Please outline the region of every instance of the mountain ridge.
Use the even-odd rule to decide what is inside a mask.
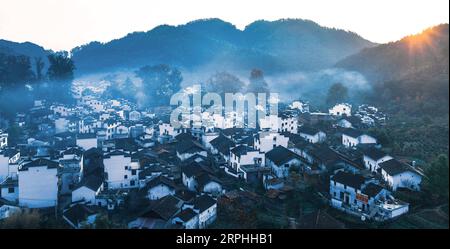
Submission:
[[[362,73],[371,82],[374,89],[372,97],[379,103],[383,103],[389,107],[409,113],[434,113],[439,114],[448,113],[449,93],[449,24],[441,24],[429,28],[420,33],[407,36],[397,41],[365,49],[336,63],[337,67]]]
[[[13,56],[23,55],[29,57],[32,62],[34,58],[42,58],[44,65],[45,70],[49,64],[47,56],[53,51],[47,50],[43,47],[37,44],[30,42],[17,42],[0,39],[0,53],[8,55],[15,55]],[[33,62],[33,69],[35,69]]]
[[[448,73],[448,36],[449,24],[440,24],[428,28],[417,34],[406,36],[397,41],[382,44],[369,48],[365,48],[355,54],[351,55],[336,63],[336,66],[349,70],[354,70],[364,74],[367,77],[376,82],[380,82],[400,79],[410,74],[416,74],[423,70],[426,71],[428,67],[443,67],[438,69]]]
[[[234,25],[217,18],[194,20],[185,24],[175,26],[169,25],[161,25],[145,32],[134,32],[106,43],[92,42],[72,49],[73,59],[81,71],[91,71],[97,69],[113,67],[134,67],[140,63],[160,63],[173,64],[181,68],[195,69],[213,63],[225,69],[239,68],[245,70],[257,67],[267,71],[313,70],[330,66],[340,59],[361,49],[375,44],[361,37],[355,33],[331,28],[325,28],[312,21],[300,19],[282,19],[275,21],[255,21],[240,30]],[[90,64],[95,53],[96,64]],[[135,57],[133,63],[127,59],[131,56]]]

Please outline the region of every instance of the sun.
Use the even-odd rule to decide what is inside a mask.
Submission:
[[[434,38],[439,34],[432,28],[430,28],[425,30],[421,33],[416,35],[412,35],[404,38],[409,50],[409,53],[412,54],[422,53],[433,49],[436,46],[433,44]]]

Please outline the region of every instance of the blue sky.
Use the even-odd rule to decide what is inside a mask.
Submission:
[[[179,25],[195,19],[217,17],[235,24],[238,28],[242,29],[251,22],[261,19],[272,20],[283,18],[300,18],[313,20],[323,26],[332,27],[353,31],[374,42],[382,43],[397,40],[406,35],[419,32],[428,27],[441,23],[449,23],[449,0],[370,0],[295,0],[250,1],[239,0],[101,0],[0,0],[0,38],[19,42],[30,41],[54,50],[67,50],[94,40],[104,42],[121,37],[133,31],[147,31],[160,24]]]

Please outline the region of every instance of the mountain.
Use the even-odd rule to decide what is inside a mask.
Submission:
[[[422,33],[405,37],[401,40],[365,49],[338,62],[335,66],[360,72],[371,79],[374,83],[379,82],[404,79],[415,74],[422,74],[428,72],[433,72],[441,74],[448,75],[449,65],[448,53],[449,53],[449,24],[443,24],[426,29]]]
[[[298,70],[315,70],[325,68],[333,65],[340,60],[367,47],[376,45],[354,33],[341,30],[322,27],[311,21],[296,19],[286,19],[275,21],[257,21],[240,30],[230,23],[217,19],[203,19],[177,26],[161,25],[147,32],[137,32],[129,34],[122,38],[105,43],[93,42],[73,49],[71,53],[79,72],[90,72],[123,68],[133,68],[145,65],[163,63],[187,69],[198,69],[204,67],[209,67],[215,70],[249,70],[256,67],[270,73]]]
[[[45,71],[48,66],[48,61],[47,57],[51,52],[50,50],[46,50],[42,47],[33,43],[29,42],[25,42],[21,43],[4,40],[0,38],[0,53],[8,55],[24,55],[29,57],[34,69],[34,58],[39,58],[40,56],[45,64],[44,69]]]
[[[379,101],[392,104],[392,100],[396,100],[396,104],[404,110],[433,112],[439,110],[444,113],[448,113],[449,85],[449,24],[442,24],[427,29],[419,34],[408,36],[398,41],[365,49],[338,62],[336,66],[344,69],[358,71],[367,77],[372,83]]]

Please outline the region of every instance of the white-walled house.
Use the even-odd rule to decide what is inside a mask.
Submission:
[[[182,161],[186,160],[195,155],[200,155],[206,157],[207,157],[207,152],[205,148],[197,142],[190,139],[186,139],[181,141],[177,142],[176,147],[176,153],[178,158]]]
[[[19,196],[18,197],[19,191],[18,186],[18,182],[17,178],[13,179],[12,177],[8,177],[8,178],[3,181],[4,182],[0,182],[0,197],[6,200],[11,202],[15,202],[17,201]]]
[[[74,108],[68,107],[64,105],[59,105],[55,106],[52,106],[51,109],[56,116],[56,114],[62,117],[66,117],[72,114],[74,110]]]
[[[201,229],[205,228],[214,222],[217,216],[217,204],[215,200],[211,197],[207,195],[203,195],[199,197],[197,197],[193,202],[195,211],[196,210],[198,210],[199,216],[199,229]]]
[[[101,127],[101,121],[98,120],[93,117],[89,116],[87,116],[79,121],[78,129],[79,133],[94,133],[96,129]]]
[[[86,151],[92,148],[97,148],[97,135],[94,133],[86,133],[82,134],[77,134],[76,143],[77,146],[82,148]]]
[[[63,117],[60,117],[55,119],[55,133],[60,133],[65,132],[69,130],[69,120],[67,118]]]
[[[266,132],[262,131],[257,134],[254,139],[254,147],[255,149],[265,153],[271,150],[277,146],[282,146],[286,148],[288,147],[289,138],[288,137],[276,132]]]
[[[199,176],[198,176],[196,180],[197,180],[197,190],[202,193],[207,193],[215,195],[222,193],[222,185],[218,178],[208,174],[203,174]]]
[[[112,139],[114,134],[116,134],[118,126],[120,125],[120,122],[114,119],[111,118],[106,120],[102,123],[102,129],[103,127],[106,131],[106,139]],[[125,131],[128,135],[128,127],[127,130]]]
[[[117,138],[125,138],[129,137],[130,133],[129,128],[124,125],[118,125],[114,130],[112,134],[112,137]],[[106,138],[109,139],[107,134]],[[108,135],[108,130],[106,132]]]
[[[400,187],[403,188],[407,188],[413,190],[419,191],[422,179],[422,173],[410,166],[405,163],[399,161],[395,159],[393,159],[380,163],[379,166],[381,169],[381,174],[386,183],[395,191]]]
[[[0,182],[1,182],[7,178],[9,174],[9,156],[4,154],[1,150],[0,152]]]
[[[181,133],[181,131],[180,129],[176,129],[169,123],[163,123],[159,125],[159,136],[169,136],[174,137],[179,134]]]
[[[266,156],[266,166],[271,168],[273,174],[275,174],[278,178],[289,177],[289,170],[292,168],[298,167],[301,165],[300,156],[291,151],[286,148],[281,146],[278,146],[266,153],[265,158]]]
[[[211,130],[206,130],[202,137],[201,142],[205,149],[210,150],[211,150],[211,143],[212,141],[220,136],[220,133],[217,131],[213,129]]]
[[[378,172],[380,168],[379,165],[380,163],[393,159],[392,157],[381,150],[373,147],[365,150],[363,155],[363,159],[364,163],[366,169],[368,169],[373,172]]]
[[[301,101],[296,100],[298,101],[294,101],[288,106],[292,109],[296,109],[302,113],[306,113],[309,112],[309,104]]]
[[[377,139],[367,134],[354,129],[346,129],[346,130],[342,132],[342,144],[346,147],[354,147],[360,144],[375,144],[377,143]]]
[[[330,177],[330,184],[331,206],[357,216],[382,221],[394,218],[408,212],[409,210],[409,204],[398,200],[391,196],[389,191],[381,186],[374,179],[367,179],[360,175],[343,171],[339,171]]]
[[[349,172],[339,171],[330,177],[330,184],[331,206],[340,209],[345,209],[356,210],[360,209],[366,213],[370,211],[374,206],[373,204],[374,200],[369,201],[368,196],[362,192],[367,180],[363,176],[359,174],[354,174]]]
[[[182,181],[183,185],[187,187],[189,190],[194,191],[195,191],[197,183],[195,178],[196,176],[201,170],[200,166],[196,164],[190,164],[192,165],[187,165],[182,167],[181,169],[182,173]]]
[[[67,149],[61,153],[62,157],[62,160],[81,160],[81,157],[84,151],[79,148],[73,147]]]
[[[409,210],[409,204],[396,199],[391,195],[390,191],[379,185],[377,181],[373,179],[369,179],[365,178],[361,175],[342,171],[338,171],[334,175],[330,177],[330,184],[331,206],[351,214],[379,221],[383,221],[397,217],[408,212]]]
[[[2,149],[4,150],[0,150],[0,183],[10,177],[17,179],[17,176],[18,162],[20,158],[20,152],[19,150],[11,149]]]
[[[315,128],[306,126],[301,126],[298,132],[300,136],[304,138],[307,141],[311,143],[321,143],[325,141],[326,139],[326,134],[323,132]]]
[[[172,219],[172,223],[181,225],[186,229],[198,229],[199,223],[199,216],[197,212],[196,212],[191,208],[185,208]]]
[[[153,203],[146,211],[142,213],[134,220],[128,223],[128,228],[141,229],[155,229],[174,228],[173,224],[177,224],[176,220],[176,216],[181,212],[184,201],[172,195],[168,195],[153,202]]]
[[[126,152],[117,150],[108,153],[104,155],[103,164],[104,162],[104,169],[106,176],[107,189],[132,188],[138,187],[138,175],[136,169],[131,169],[131,155]]]
[[[347,128],[353,128],[353,124],[348,120],[345,118],[341,118],[343,119],[338,120],[336,124],[338,127]]]
[[[104,111],[105,108],[104,107],[103,103],[99,100],[98,100],[91,96],[83,96],[81,100],[81,104],[83,104],[90,107],[93,111],[98,113]]]
[[[329,109],[329,114],[335,116],[343,116],[343,115],[347,116],[351,116],[351,111],[352,107],[350,104],[346,103],[340,103]]]
[[[99,213],[95,211],[83,204],[75,204],[64,211],[62,217],[69,225],[75,229],[79,229],[84,227],[85,226],[93,226],[95,223],[97,217]]]
[[[199,164],[195,162],[191,163],[192,164],[185,165],[181,168],[182,174],[182,179],[183,185],[187,187],[190,191],[196,191],[206,193],[217,194],[222,192],[222,186],[221,181],[211,174],[211,172],[204,168]]]
[[[33,161],[22,165],[19,168],[18,176],[19,198],[19,205],[23,207],[34,208],[52,207],[57,205],[58,197],[58,172],[59,163],[45,159],[37,159]]]
[[[241,166],[246,165],[264,165],[265,163],[265,154],[248,146],[244,145],[240,145],[230,150],[230,166],[233,171],[232,173],[236,175],[241,171]]]
[[[144,188],[145,192],[146,190],[146,195],[149,200],[157,200],[169,195],[173,195],[175,194],[176,186],[174,182],[170,179],[164,176],[157,176],[149,181]]]
[[[206,194],[197,197],[191,202],[193,203],[185,203],[182,208],[183,210],[189,208],[193,209],[198,215],[198,228],[200,229],[204,229],[215,221],[217,217],[217,203],[215,199],[214,199],[210,196]]]
[[[72,202],[82,201],[88,204],[94,205],[95,203],[96,197],[103,189],[103,179],[95,175],[88,175],[88,176],[82,179],[80,183],[76,186],[72,192]]]
[[[7,148],[8,142],[8,133],[7,133],[0,129],[0,150],[5,148],[6,146]]]
[[[129,114],[129,120],[132,121],[139,121],[141,118],[141,113],[137,111],[131,111]]]
[[[230,149],[235,147],[236,146],[235,142],[231,139],[221,134],[210,142],[210,149],[211,153],[215,155],[218,154],[226,161],[230,161]]]
[[[274,115],[265,116],[259,120],[260,128],[263,130],[267,130],[277,132],[288,132],[292,133],[297,134],[297,130],[298,122],[297,118],[284,114],[279,114],[278,116]]]

